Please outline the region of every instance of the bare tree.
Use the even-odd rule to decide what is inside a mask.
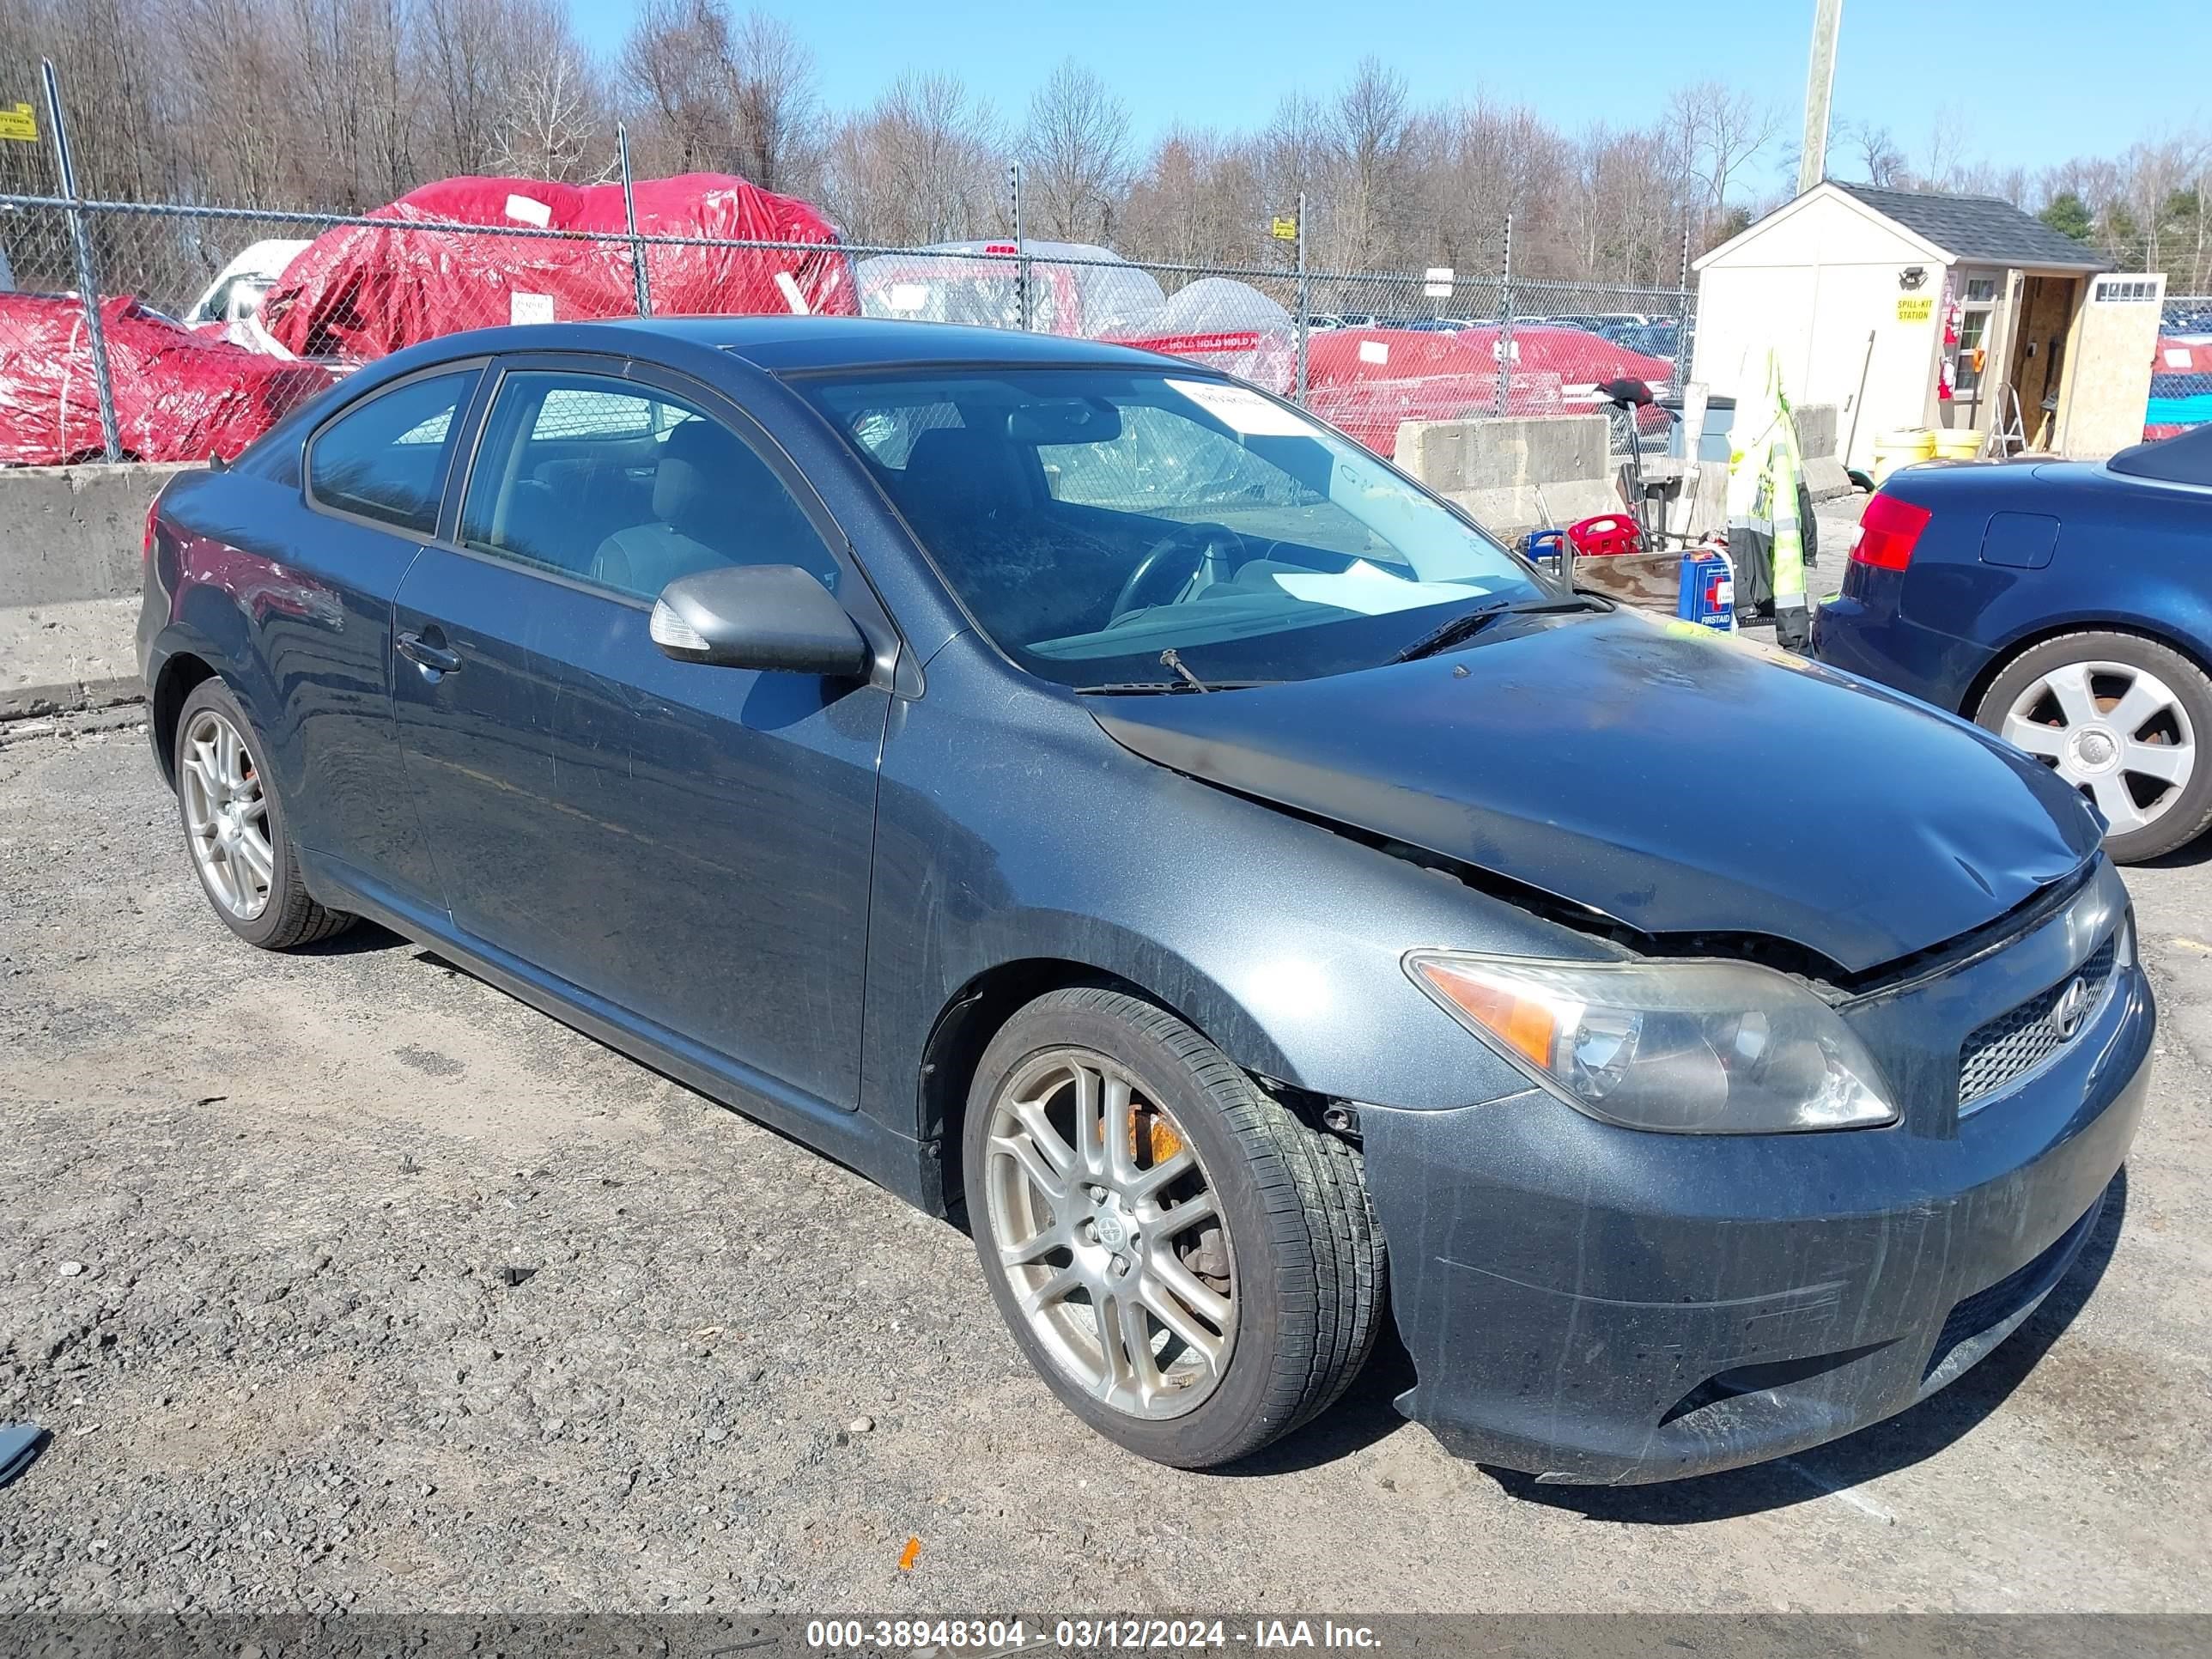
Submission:
[[[1708,82],[1678,90],[1668,100],[1668,119],[1685,137],[1688,170],[1702,191],[1704,210],[1713,222],[1727,218],[1730,187],[1774,138],[1780,121],[1775,108],[1749,91]]]
[[[1383,256],[1401,221],[1407,148],[1412,126],[1404,78],[1372,56],[1361,59],[1329,112],[1329,127],[1334,143],[1338,191],[1332,206],[1332,258],[1338,263],[1363,266]]]
[[[732,91],[738,138],[738,172],[765,188],[789,191],[808,191],[817,185],[821,150],[819,103],[811,56],[787,22],[755,10],[738,27]]]
[[[1836,149],[1844,154],[1863,181],[1880,188],[1893,187],[1902,182],[1905,173],[1905,157],[1887,127],[1869,121],[1855,122],[1847,120],[1838,124]]]
[[[1201,130],[1176,127],[1161,139],[1131,188],[1121,223],[1121,241],[1125,247],[1141,247],[1149,256],[1174,263],[1243,264],[1276,261],[1282,247],[1267,234],[1267,195],[1253,142]]]
[[[1918,162],[1911,168],[1909,182],[1915,187],[1936,191],[1962,191],[1966,182],[1963,175],[1970,166],[1967,131],[1957,107],[1947,105],[1939,108],[1931,120]]]
[[[1510,216],[1517,274],[1672,287],[1686,235],[1707,246],[1770,200],[1762,161],[1775,152],[1776,114],[1752,92],[1708,82],[1673,94],[1663,118],[1643,128],[1568,130],[1539,112],[1488,100],[1417,106],[1395,70],[1370,58],[1323,97],[1293,90],[1255,131],[1181,124],[1139,146],[1115,91],[1074,59],[1055,68],[1013,132],[957,76],[911,70],[854,112],[823,112],[808,52],[793,27],[737,0],[645,0],[618,53],[603,63],[578,40],[562,0],[0,0],[0,94],[35,95],[40,58],[54,58],[74,118],[82,184],[104,197],[354,211],[376,207],[433,179],[487,169],[568,181],[605,177],[617,118],[629,119],[641,175],[713,169],[817,200],[861,240],[896,246],[1005,232],[1008,156],[1026,161],[1030,227],[1037,234],[1116,242],[1131,257],[1279,270],[1290,256],[1267,228],[1307,195],[1306,252],[1314,270],[1494,271]],[[2033,209],[2069,198],[2065,221],[2122,266],[2166,270],[2175,289],[2212,289],[2212,129],[2154,134],[2118,155],[2079,157],[2035,175],[1978,156],[1956,112],[1945,111],[1909,160],[1888,130],[1866,121],[1838,123],[1838,169],[1880,184],[1984,191]],[[105,283],[178,306],[245,241],[273,230],[221,221],[107,215],[93,225]],[[76,274],[52,216],[3,216],[0,237],[20,281],[68,288]],[[55,182],[44,146],[0,145],[0,187],[42,194]],[[1368,310],[1383,304],[1371,286],[1346,285],[1322,301]]]
[[[811,57],[787,23],[757,11],[738,19],[725,0],[646,0],[620,54],[622,86],[641,116],[640,147],[657,168],[667,171],[708,169],[735,173],[765,188],[791,192],[811,190],[818,182],[820,118]]]
[[[1103,243],[1111,236],[1116,214],[1128,183],[1128,115],[1126,106],[1092,71],[1071,57],[1063,60],[1032,99],[1018,143],[1024,170],[1025,216],[1033,209],[1035,216],[1025,227],[1062,240]]]
[[[1004,228],[1003,142],[995,112],[954,76],[904,74],[867,110],[840,125],[830,148],[823,187],[831,210],[847,231],[862,242],[909,245],[990,234]]]
[[[520,0],[520,8],[531,14],[520,19],[521,63],[507,75],[494,142],[497,164],[504,171],[521,176],[571,182],[605,179],[616,165],[605,113],[607,105],[598,68],[573,33],[565,12],[544,0]]]

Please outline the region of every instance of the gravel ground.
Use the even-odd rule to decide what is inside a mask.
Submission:
[[[999,1612],[1285,1607],[1376,1610],[2208,1609],[2211,1533],[2206,1079],[2212,1072],[2212,866],[2203,855],[2130,875],[2165,1017],[2160,1067],[2124,1206],[2027,1330],[1960,1383],[1892,1423],[1785,1464],[1618,1494],[1512,1487],[1451,1458],[1391,1411],[1389,1361],[1322,1423],[1237,1474],[1194,1476],[1136,1462],[1057,1409],[1000,1328],[965,1241],[816,1156],[571,1032],[389,934],[366,928],[315,953],[276,957],[238,945],[205,910],[139,729],[0,734],[0,1419],[33,1419],[55,1437],[28,1474],[0,1493],[0,1608]]]

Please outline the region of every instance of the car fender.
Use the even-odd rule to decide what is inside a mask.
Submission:
[[[185,590],[179,611],[158,628],[141,655],[149,696],[157,719],[173,709],[174,702],[164,692],[164,684],[181,657],[190,656],[204,663],[234,695],[258,735],[278,777],[279,788],[296,781],[283,770],[293,746],[270,740],[282,717],[283,702],[259,653],[253,649],[252,623],[239,605],[221,592],[195,582]],[[160,756],[166,776],[170,768],[170,756]]]
[[[1419,1109],[1465,1106],[1523,1090],[1526,1079],[1436,1007],[1404,971],[1404,952],[1429,946],[1601,958],[1612,948],[1459,879],[1322,823],[1261,804],[1143,759],[1113,743],[1080,702],[1027,684],[994,705],[1008,678],[981,661],[981,647],[947,649],[931,665],[929,696],[893,713],[879,799],[865,1021],[864,1105],[903,1134],[916,1133],[917,1090],[933,1034],[978,982],[1013,973],[1018,1002],[1082,976],[1117,980],[1179,1013],[1249,1072],[1319,1095]]]
[[[1962,700],[1960,713],[1970,720],[1982,696],[2009,662],[2036,644],[2073,632],[2112,631],[2142,636],[2172,648],[2212,675],[2212,599],[2182,583],[2160,578],[2139,585],[2122,601],[2054,613],[2048,611],[2009,619],[2010,624],[1973,673]]]

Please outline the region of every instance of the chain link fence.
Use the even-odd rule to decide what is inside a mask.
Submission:
[[[2166,300],[2145,421],[2146,439],[2163,438],[2212,422],[2212,295],[2168,295]]]
[[[1595,387],[1620,375],[1644,380],[1662,396],[1680,384],[1691,354],[1693,317],[1689,288],[1632,288],[1516,278],[1507,255],[1498,271],[1305,270],[1301,222],[1285,219],[1279,266],[1126,262],[1105,249],[1019,239],[913,248],[596,231],[76,198],[65,189],[53,195],[0,194],[0,464],[51,465],[92,459],[188,459],[228,454],[362,362],[420,338],[512,323],[681,312],[832,312],[978,325],[1124,343],[1218,367],[1304,405],[1383,455],[1393,453],[1401,422],[1591,412],[1604,408]]]

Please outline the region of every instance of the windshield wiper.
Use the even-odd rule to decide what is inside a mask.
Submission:
[[[1611,608],[1608,603],[1594,596],[1577,595],[1556,599],[1517,601],[1488,605],[1456,616],[1410,644],[1389,660],[1395,664],[1430,657],[1468,640],[1497,617],[1510,614],[1540,614]]]
[[[1073,687],[1078,695],[1188,694],[1247,689],[1281,684],[1274,680],[1237,680],[1200,683],[1191,679],[1121,682]]]
[[[1075,688],[1079,693],[1091,695],[1206,692],[1223,690],[1243,689],[1279,682],[1258,680],[1204,682],[1182,662],[1176,648],[1168,647],[1159,653],[1158,661],[1180,678],[1173,681],[1123,682]]]
[[[1177,651],[1172,647],[1161,650],[1158,660],[1194,690],[1200,692],[1206,692],[1210,688],[1183,664]]]

